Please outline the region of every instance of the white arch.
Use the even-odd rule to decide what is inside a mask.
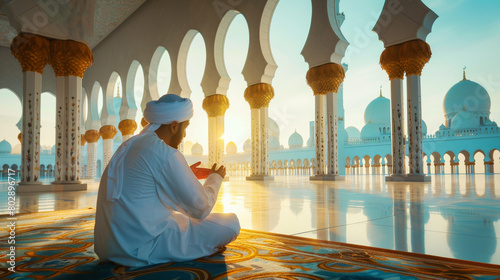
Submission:
[[[171,67],[170,55],[164,46],[159,46],[155,51],[151,60],[148,73],[148,81],[150,100],[157,100],[162,95],[166,93],[160,93],[158,89],[158,78],[160,63],[164,58],[164,55],[167,59]]]
[[[202,34],[198,31],[194,29],[190,29],[185,35],[181,43],[179,50],[178,56],[177,65],[172,65],[172,71],[176,71],[179,83],[180,89],[181,87],[181,92],[175,92],[175,88],[173,88],[173,83],[169,88],[169,93],[178,94],[183,97],[190,98],[191,92],[192,92],[189,86],[187,78],[187,57],[190,46],[195,36],[199,33],[202,37],[205,43],[205,41]]]

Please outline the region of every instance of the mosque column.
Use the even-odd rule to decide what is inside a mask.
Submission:
[[[97,142],[100,138],[100,134],[98,130],[87,130],[85,133],[85,139],[87,142],[87,178],[93,179],[96,177],[97,163]]]
[[[315,139],[316,161],[316,173],[309,178],[312,180],[343,180],[345,177],[339,176],[338,157],[339,159],[338,146],[337,111],[337,93],[340,85],[343,81],[345,76],[345,70],[341,65],[334,63],[329,63],[310,68],[307,73],[306,77],[308,85],[312,88],[315,98]],[[326,171],[325,168],[325,152],[327,153],[326,162]],[[325,114],[325,101],[326,103],[326,117]],[[326,118],[326,130],[325,127],[325,116]]]
[[[431,54],[430,46],[424,41],[420,40],[407,41],[401,45],[400,58],[402,67],[406,73],[407,79],[407,112],[409,156],[409,173],[406,177],[413,181],[430,181],[430,177],[424,175],[423,155],[422,144],[422,120],[421,97],[421,75],[424,65],[430,60]]]
[[[485,173],[492,174],[490,173],[494,173],[494,167],[493,162],[491,159],[490,161],[486,161],[484,162],[485,168]]]
[[[210,167],[215,163],[218,165],[224,165],[224,140],[222,137],[224,133],[224,117],[225,113],[229,106],[229,102],[228,98],[224,95],[218,94],[213,94],[215,95],[206,96],[202,104],[203,109],[207,112],[208,120],[208,164]]]
[[[252,141],[251,164],[251,175],[245,179],[249,180],[272,180],[273,176],[269,176],[268,143],[268,108],[270,102],[274,96],[274,89],[270,84],[264,83],[258,83],[247,87],[244,94],[245,100],[249,103],[251,110],[251,137]]]
[[[403,126],[404,126],[403,88],[404,70],[399,60],[398,55],[400,49],[400,45],[394,45],[386,48],[381,55],[380,60],[381,66],[387,73],[391,82],[391,109],[392,123],[391,127],[392,155],[392,174],[386,177],[386,181],[397,181],[404,180],[405,170],[405,138]]]
[[[79,176],[80,178],[84,178],[84,150],[86,142],[85,135],[86,134],[81,134],[80,137],[80,141],[79,158],[79,162],[80,160],[79,167]]]
[[[99,131],[100,135],[103,139],[103,170],[106,168],[113,155],[113,139],[117,132],[116,128],[112,125],[106,125],[101,127]]]
[[[122,141],[124,142],[133,136],[134,133],[137,129],[137,124],[135,120],[127,119],[120,121],[118,128],[122,134]]]
[[[83,43],[70,40],[52,40],[50,43],[50,64],[54,70],[56,77],[56,96],[58,105],[56,117],[56,148],[61,147],[58,151],[56,158],[56,178],[53,184],[61,185],[65,188],[75,190],[75,188],[86,189],[86,185],[79,181],[80,162],[79,157],[79,152],[81,137],[80,129],[81,121],[81,116],[82,80],[85,70],[92,64],[93,60],[92,52],[88,46]]]
[[[21,65],[23,74],[23,100],[22,139],[21,181],[20,185],[41,184],[39,181],[40,171],[40,102],[43,70],[49,61],[50,53],[50,44],[48,40],[40,36],[29,34],[21,33],[13,39],[11,46],[11,52]]]

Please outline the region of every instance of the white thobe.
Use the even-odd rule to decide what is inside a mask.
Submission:
[[[212,254],[235,239],[239,233],[240,228],[238,219],[235,214],[210,213],[216,201],[223,177],[215,173],[210,174],[203,185],[198,181],[181,153],[165,144],[154,132],[137,135],[124,157],[122,191],[118,199],[111,201],[107,199],[107,167],[102,177],[98,193],[94,237],[95,241],[94,250],[102,261],[110,261],[127,266],[142,266],[168,262],[192,260]],[[124,144],[118,149],[124,149]]]

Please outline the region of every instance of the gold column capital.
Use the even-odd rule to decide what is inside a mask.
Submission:
[[[113,139],[117,132],[117,129],[112,125],[105,125],[100,128],[99,132],[101,136],[104,140]]]
[[[137,128],[137,124],[135,120],[128,119],[120,121],[118,128],[121,131],[122,135],[133,135]]]
[[[141,125],[143,128],[149,124],[149,123],[143,116],[141,120]]]
[[[401,44],[400,59],[403,68],[406,73],[406,76],[417,75],[421,76],[422,71],[425,64],[429,61],[432,54],[429,44],[424,41],[420,40],[413,40]]]
[[[340,65],[335,63],[329,63],[310,68],[306,74],[306,78],[308,85],[312,88],[314,95],[323,95],[334,92],[337,93],[340,85],[343,81],[345,76],[344,68]]]
[[[380,57],[380,64],[382,68],[386,71],[389,77],[389,80],[400,79],[404,79],[404,69],[400,61],[399,53],[401,49],[401,45],[394,45],[386,48],[382,53]]]
[[[100,136],[100,134],[98,130],[87,130],[85,133],[85,138],[88,143],[95,143],[99,140]]]
[[[31,71],[43,74],[43,70],[45,66],[49,63],[50,57],[50,44],[49,40],[45,38],[40,36],[27,33],[21,33],[14,38],[11,44],[11,51],[14,56],[20,62],[23,72]]]
[[[252,85],[248,86],[245,90],[244,95],[245,100],[250,104],[251,109],[256,109],[264,107],[269,107],[270,102],[274,96],[274,90],[271,84],[263,83],[259,83]]]
[[[21,143],[22,145],[22,133],[23,132],[19,133],[17,137],[18,139]]]
[[[224,116],[224,115],[226,111],[229,107],[229,101],[227,97],[227,96],[219,94],[213,94],[215,95],[206,96],[203,101],[202,106],[202,107],[207,113],[208,117],[211,117]]]
[[[54,70],[56,77],[61,76],[77,76],[83,79],[84,72],[93,62],[93,57],[91,49],[83,43],[71,40],[54,40],[50,42],[50,64]]]
[[[86,142],[85,134],[81,134],[81,146],[84,146],[85,145],[87,141]]]

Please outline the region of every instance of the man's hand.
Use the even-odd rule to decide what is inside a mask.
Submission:
[[[210,174],[215,173],[216,173],[222,177],[223,179],[226,175],[226,167],[222,165],[216,170],[216,164],[214,163],[210,171]]]
[[[198,168],[198,167],[201,163],[202,162],[198,162],[194,164],[190,166],[190,167],[197,179],[203,179],[207,178],[210,173],[211,173],[211,169],[203,168]]]

